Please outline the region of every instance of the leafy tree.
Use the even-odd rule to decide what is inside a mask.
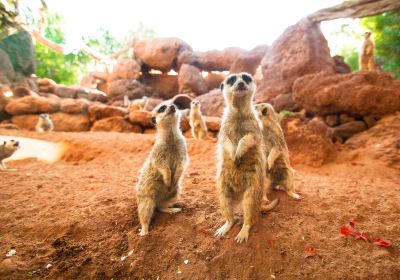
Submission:
[[[375,43],[376,57],[386,71],[390,72],[398,78],[400,78],[400,11],[392,11],[394,12],[389,12],[376,16],[363,18],[361,21],[362,26],[372,31],[372,38]]]

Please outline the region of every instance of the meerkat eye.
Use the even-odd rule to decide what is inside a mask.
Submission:
[[[236,82],[237,78],[236,76],[232,76],[227,80],[227,84],[231,85],[231,86]]]
[[[266,106],[264,109],[263,107],[262,114],[264,116],[266,116],[268,113],[268,109]]]
[[[247,84],[249,84],[253,81],[252,80],[251,76],[247,75],[248,74],[243,74],[242,77],[243,81]]]
[[[224,85],[225,84],[221,83],[220,88],[221,91],[223,91],[224,87]]]
[[[162,113],[166,110],[167,106],[165,105],[164,105],[159,108],[158,113]]]

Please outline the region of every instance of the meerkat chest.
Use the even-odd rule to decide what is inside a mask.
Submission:
[[[245,136],[249,134],[261,134],[261,132],[257,122],[255,119],[248,119],[232,118],[226,122],[224,131],[225,137],[229,138],[232,143],[236,145],[237,145],[240,140],[241,139]]]

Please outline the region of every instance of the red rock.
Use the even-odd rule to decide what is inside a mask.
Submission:
[[[104,103],[108,101],[108,99],[106,93],[96,89],[86,89],[86,96],[84,95],[81,97],[86,98],[91,101],[96,101]],[[79,93],[77,97],[78,98],[80,98]]]
[[[212,131],[217,132],[220,130],[221,124],[221,118],[217,117],[209,116],[203,116],[203,118],[206,124],[208,130]]]
[[[373,127],[376,123],[377,120],[372,116],[364,116],[363,119],[365,123],[366,123],[368,128],[369,128]]]
[[[265,55],[269,48],[267,45],[260,45],[250,51],[242,53],[234,60],[230,68],[229,72],[231,73],[235,73],[246,72],[252,74],[250,75],[254,75],[256,71],[259,66],[262,59]]]
[[[154,128],[154,125],[151,120],[152,116],[152,113],[147,111],[139,110],[135,110],[137,111],[132,111],[130,112],[128,117],[130,122],[133,124],[135,124],[139,125],[144,128]]]
[[[154,98],[148,98],[147,104],[146,105],[144,109],[147,111],[151,111],[162,102],[164,101],[162,99]]]
[[[145,95],[145,87],[138,81],[136,80],[120,79],[119,80],[115,80],[108,83],[108,91],[107,95],[110,100],[113,101],[117,100],[121,100],[125,97],[123,96],[127,96],[131,99],[133,99],[140,98]]]
[[[19,98],[27,96],[33,96],[37,97],[38,95],[37,93],[33,91],[28,88],[24,87],[16,87],[12,89],[13,95],[13,97]]]
[[[222,73],[217,73],[209,72],[207,76],[204,79],[206,83],[208,90],[209,91],[210,91],[214,89],[218,89],[220,86],[220,85],[225,78],[225,75],[221,72]]]
[[[182,132],[184,132],[190,130],[190,127],[189,118],[185,116],[181,116],[180,128]]]
[[[327,115],[325,118],[325,122],[328,126],[332,127],[338,124],[339,124],[339,119],[338,115],[334,114],[332,115]]]
[[[120,107],[104,105],[102,104],[93,104],[88,107],[88,117],[90,121],[93,121],[105,118],[113,117],[118,116],[124,117],[128,115],[128,109]]]
[[[72,114],[83,114],[88,112],[88,108],[90,104],[90,102],[86,99],[62,99],[60,102],[60,111],[65,113]]]
[[[284,32],[273,44],[261,61],[263,77],[262,83],[259,86],[256,95],[256,99],[257,103],[268,102],[278,95],[292,92],[292,87],[296,79],[307,74],[323,71],[334,73],[335,69],[335,65],[333,60],[330,55],[328,44],[321,31],[318,23],[314,23],[304,18],[296,24],[287,28]]]
[[[220,117],[223,115],[224,107],[224,99],[222,94],[220,90],[219,89],[215,89],[207,93],[202,95],[197,98],[200,101],[202,113],[207,116],[213,116]]]
[[[70,87],[61,85],[57,85],[54,90],[54,93],[58,96],[62,98],[76,98],[77,94],[77,87]]]
[[[297,80],[294,86],[293,96],[296,103],[309,112],[320,115],[344,113],[354,116],[360,115],[362,116],[369,115],[377,117],[393,113],[400,110],[400,81],[393,78],[388,74],[383,72],[376,72],[360,71],[348,74],[331,74],[323,73],[307,75]]]
[[[287,144],[289,149],[292,162],[304,164],[315,167],[318,167],[333,160],[336,155],[336,149],[329,136],[328,128],[322,120],[316,118],[307,123],[307,121],[298,114],[297,115],[286,118],[282,121],[282,126]]]
[[[154,128],[148,128],[144,130],[143,134],[156,134],[157,132],[158,131]]]
[[[178,94],[179,90],[178,81],[178,75],[156,74],[143,74],[141,77],[141,82],[145,85],[151,88],[152,93],[151,97],[160,98],[164,100],[169,99]]]
[[[135,80],[139,78],[141,69],[141,67],[137,62],[137,61],[131,58],[125,57],[120,59],[119,59],[115,66],[114,67],[112,72],[109,76],[109,81],[111,81],[121,79]]]
[[[50,115],[53,121],[55,131],[74,132],[89,131],[90,128],[92,123],[91,123],[86,114],[67,114],[62,112],[58,112]]]
[[[236,59],[243,54],[246,53],[246,50],[240,48],[232,47],[231,48],[227,48],[221,51],[217,50],[213,50],[204,52],[197,52],[193,53],[194,59],[193,63],[187,63],[193,65],[204,71],[228,71]]]
[[[356,134],[366,130],[367,129],[367,125],[362,121],[351,121],[331,128],[331,134],[334,141],[338,141],[341,143]]]
[[[127,121],[123,117],[119,116],[114,116],[116,117],[111,117],[102,119],[95,122],[94,123],[90,130],[93,131],[106,131],[123,132],[127,132],[142,133],[142,129],[141,126],[132,124]]]
[[[30,114],[39,113],[50,113],[58,111],[60,106],[60,102],[56,100],[48,98],[37,96],[26,96],[21,98],[13,100],[6,105],[5,110],[8,113],[12,115]]]
[[[35,130],[35,127],[38,121],[38,115],[34,114],[29,114],[31,115],[17,115],[12,117],[11,120],[12,123],[21,129],[28,130]]]
[[[348,115],[348,114],[343,113],[339,115],[339,123],[342,124],[350,122],[355,120],[355,118],[353,117]]]
[[[208,88],[206,83],[199,69],[193,66],[187,64],[183,64],[180,68],[178,76],[179,92],[182,93],[193,92],[197,94],[198,95],[202,94],[208,91]]]
[[[344,74],[351,73],[351,69],[349,65],[345,62],[343,57],[338,55],[336,55],[332,57],[335,63],[335,72],[337,73]]]
[[[176,38],[157,38],[153,39],[147,39],[141,40],[135,43],[134,47],[134,51],[135,57],[141,60],[145,66],[151,69],[159,70],[165,73],[172,69],[178,70],[176,63],[178,57],[180,53],[186,50],[188,51],[192,51],[192,49],[187,43],[180,39]]]
[[[283,110],[292,111],[296,111],[300,108],[299,107],[294,101],[291,93],[287,93],[289,94],[281,94],[275,97],[273,100],[272,104],[275,110],[275,111],[279,112]]]

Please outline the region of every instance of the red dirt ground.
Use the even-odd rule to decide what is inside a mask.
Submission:
[[[234,238],[240,229],[241,211],[237,213],[238,223],[224,239],[213,237],[214,232],[223,222],[215,192],[215,143],[187,139],[190,162],[183,184],[184,191],[179,200],[184,212],[174,215],[157,213],[154,217],[150,233],[147,237],[138,237],[139,226],[134,189],[139,170],[154,143],[154,135],[111,133],[53,133],[42,135],[33,132],[2,130],[0,134],[37,138],[55,142],[66,141],[70,147],[61,161],[50,164],[31,159],[9,162],[7,166],[17,168],[19,172],[0,172],[0,279],[379,279],[400,279],[400,174],[376,160],[340,161],[315,169],[296,163],[296,187],[303,197],[297,202],[281,192],[272,192],[270,199],[279,196],[281,200],[277,208],[260,218],[251,231],[250,240],[245,244],[236,245]],[[384,248],[340,235],[339,227],[352,221],[369,236],[392,241],[392,247]],[[309,244],[316,249],[317,255],[306,258],[305,248]],[[16,249],[16,255],[9,257],[4,256],[12,248]],[[47,263],[53,265],[46,270]]]

